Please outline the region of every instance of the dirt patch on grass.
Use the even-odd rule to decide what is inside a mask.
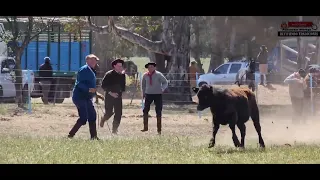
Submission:
[[[320,123],[314,117],[305,118],[305,124],[293,125],[291,121],[291,116],[292,112],[287,87],[279,86],[275,85],[276,90],[271,90],[259,86],[258,98],[261,114],[262,132],[267,145],[274,144],[290,144],[296,142],[306,142],[308,143],[320,141],[320,137],[317,136]],[[50,105],[43,105],[38,98],[33,101],[33,109],[31,115],[24,111],[19,111],[15,109],[13,105],[6,105],[5,112],[2,107],[0,123],[0,134],[7,134],[39,136],[43,136],[66,137],[69,131],[76,121],[78,117],[77,111],[69,99],[62,104]],[[187,136],[193,139],[195,146],[200,145],[207,144],[212,134],[211,115],[208,110],[201,113],[201,118],[199,118],[194,105],[183,106],[169,105],[165,105],[163,113],[163,136]],[[132,105],[129,100],[124,100],[124,107],[122,120],[119,131],[119,137],[137,137],[156,136],[156,121],[154,109],[155,108],[151,107],[149,124],[150,130],[144,134],[140,131],[142,128],[142,119],[141,100],[133,100]],[[223,126],[219,131],[217,137],[217,144],[221,144],[232,145],[231,134],[228,126]],[[258,139],[257,134],[250,120],[247,124],[247,143],[257,143]],[[103,128],[98,128],[98,135],[103,139],[113,138],[107,126]],[[78,138],[89,138],[88,125],[82,127],[76,136]],[[96,108],[99,119],[103,114],[103,103]],[[108,123],[111,129],[113,119],[111,118]]]

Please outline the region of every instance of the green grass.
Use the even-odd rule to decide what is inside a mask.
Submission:
[[[94,141],[78,139],[64,139],[44,138],[18,137],[2,136],[0,142],[0,163],[45,163],[43,164],[58,163],[188,163],[261,163],[320,163],[320,147],[313,145],[307,146],[299,145],[295,145],[291,147],[269,147],[264,150],[260,150],[256,147],[249,147],[245,150],[239,150],[232,147],[226,147],[218,146],[213,149],[208,149],[206,144],[198,146],[194,145],[194,141],[186,137],[180,138],[175,137],[139,138],[127,139],[113,138],[108,140],[98,141]]]

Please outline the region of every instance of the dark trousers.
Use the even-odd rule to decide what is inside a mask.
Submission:
[[[78,112],[79,117],[76,123],[69,133],[69,136],[72,137],[74,136],[81,126],[86,124],[87,120],[89,123],[89,129],[91,136],[92,140],[93,138],[97,138],[96,123],[96,113],[92,100],[88,99],[74,99],[73,97],[73,103],[76,105]]]
[[[113,115],[113,109],[114,111],[113,129],[114,132],[117,131],[118,128],[120,124],[122,115],[122,98],[121,96],[117,98],[112,97],[112,96],[107,93],[105,93],[105,115],[104,119],[107,120]]]
[[[148,115],[149,111],[150,111],[150,107],[153,101],[155,105],[156,116],[158,117],[162,117],[162,109],[163,107],[162,94],[146,94],[145,97],[145,103],[144,105],[143,114]]]
[[[43,95],[42,98],[42,100],[44,104],[48,104],[48,98],[50,90],[51,84],[51,80],[40,80],[40,83]]]
[[[303,112],[303,103],[304,99],[303,98],[291,97],[292,106],[293,110],[293,121],[295,122],[299,122],[303,120],[302,118]]]

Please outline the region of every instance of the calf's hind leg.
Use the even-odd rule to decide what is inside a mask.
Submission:
[[[235,124],[230,124],[229,126],[232,132],[232,137],[235,147],[240,147],[240,143],[236,134],[235,129]]]
[[[208,148],[211,148],[215,146],[215,141],[216,135],[219,129],[220,125],[217,123],[213,123],[213,135],[210,141]]]
[[[238,121],[238,115],[237,113],[233,113],[232,116],[231,123],[230,121],[229,128],[231,129],[232,133],[232,138],[235,146],[238,147],[240,146],[240,143],[236,134],[235,129],[236,124]]]
[[[258,134],[259,138],[259,144],[261,148],[265,148],[264,140],[263,139],[261,133],[261,129],[260,122],[258,122],[254,121],[253,124],[254,122],[254,126]]]
[[[257,107],[256,105],[253,109],[253,111],[251,115],[251,117],[253,121],[254,126],[259,137],[259,144],[261,148],[265,148],[265,144],[263,138],[262,139],[261,128],[259,114],[259,112]]]
[[[237,126],[239,128],[241,135],[241,142],[240,147],[244,148],[245,144],[246,129],[246,127],[244,123],[239,123],[238,121]]]

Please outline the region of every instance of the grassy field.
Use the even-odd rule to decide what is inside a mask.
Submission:
[[[89,164],[115,164],[128,163],[139,164],[146,163],[151,164],[155,163],[168,164],[166,163],[178,164],[182,163],[189,164],[220,164],[245,163],[256,164],[274,163],[278,164],[287,163],[320,163],[320,150],[319,146],[311,145],[309,146],[297,145],[293,147],[283,146],[277,146],[269,147],[265,150],[260,150],[255,147],[249,147],[245,150],[241,150],[224,146],[219,146],[211,150],[207,149],[205,145],[195,146],[190,139],[186,138],[167,137],[161,138],[112,139],[107,141],[72,140],[57,138],[58,139],[48,138],[39,139],[24,137],[2,137],[0,149],[0,163],[20,163],[24,164],[28,163],[54,164],[65,163],[76,164],[80,163]]]
[[[32,99],[32,113],[30,114],[23,110],[17,109],[11,104],[0,104],[0,163],[83,163],[173,163],[177,164],[190,163],[215,163],[219,164],[234,163],[255,163],[259,164],[270,163],[320,163],[320,138],[319,133],[320,123],[316,117],[304,116],[305,124],[292,124],[291,119],[292,112],[288,88],[280,85],[274,85],[275,91],[259,86],[258,101],[261,119],[262,134],[267,147],[264,151],[257,147],[258,137],[251,121],[247,122],[246,149],[242,150],[234,148],[232,143],[231,132],[228,126],[222,126],[217,134],[216,147],[212,149],[207,148],[212,133],[211,114],[207,110],[203,112],[201,118],[197,114],[195,105],[182,106],[165,104],[163,110],[163,131],[160,137],[156,135],[156,121],[154,107],[151,107],[149,125],[149,132],[141,133],[142,121],[141,99],[133,99],[132,105],[128,99],[123,100],[124,108],[118,136],[112,136],[107,126],[103,128],[98,128],[98,136],[102,139],[98,141],[89,141],[88,124],[81,128],[74,139],[66,139],[67,134],[78,118],[77,111],[69,98],[62,104],[44,106],[40,99]],[[133,58],[132,60],[137,63],[140,71],[145,72],[144,64],[148,62],[148,58]],[[103,104],[96,105],[98,120],[103,114]],[[208,68],[209,59],[203,59],[204,68]],[[107,123],[111,127],[112,117]],[[240,133],[237,131],[239,139]]]

